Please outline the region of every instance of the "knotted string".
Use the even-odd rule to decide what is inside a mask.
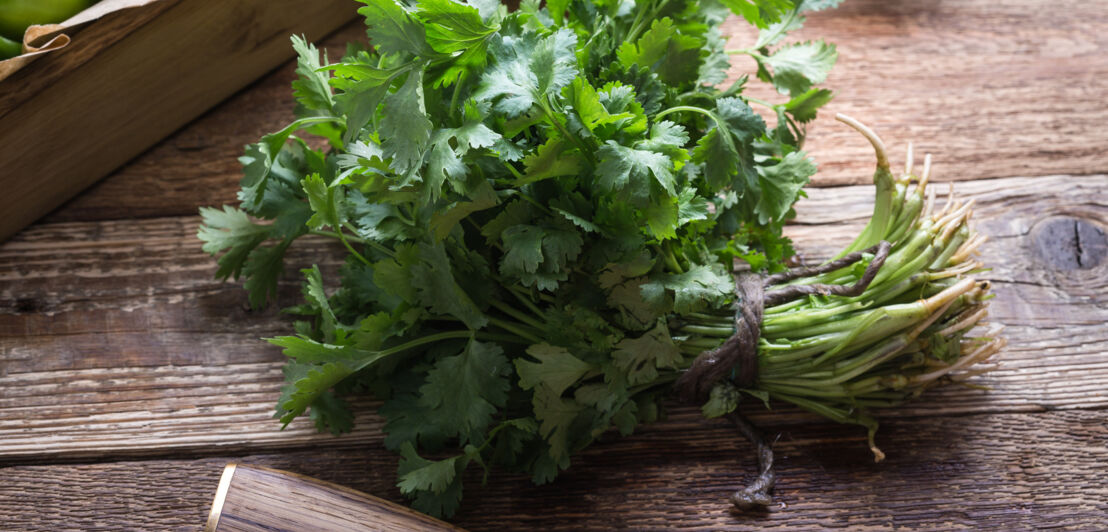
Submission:
[[[756,384],[758,368],[757,348],[765,306],[775,306],[809,295],[834,295],[852,297],[862,294],[880,271],[892,247],[889,242],[882,240],[879,244],[816,267],[797,267],[778,274],[766,276],[750,273],[739,274],[736,279],[736,310],[734,320],[734,334],[716,348],[701,353],[675,383],[676,391],[681,400],[703,404],[716,384],[729,377],[737,388],[749,388]],[[735,410],[727,415],[740,433],[755,445],[759,464],[759,475],[745,488],[734,493],[731,499],[736,508],[744,510],[772,504],[771,492],[775,483],[772,448],[757,427]],[[862,259],[867,254],[875,254],[861,277],[852,285],[807,284],[791,285],[768,291],[767,287],[803,277],[809,277],[838,270]]]

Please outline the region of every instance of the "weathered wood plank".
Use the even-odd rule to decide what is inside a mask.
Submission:
[[[244,309],[245,293],[236,286],[211,280],[214,262],[199,250],[193,217],[108,222],[40,224],[0,247],[0,459],[124,454],[293,447],[311,442],[335,442],[328,436],[316,435],[308,422],[298,422],[282,433],[270,414],[281,380],[281,354],[257,338],[288,333],[290,319],[273,311],[253,312]],[[1108,175],[1082,177],[997,179],[959,184],[959,193],[977,199],[977,225],[994,239],[983,249],[998,296],[992,307],[993,320],[1006,325],[1010,342],[999,370],[980,379],[990,390],[954,387],[933,391],[922,402],[885,414],[890,417],[1108,407],[1108,359],[1104,346],[1108,316],[1108,264],[1061,272],[1037,260],[1032,228],[1059,214],[1077,215],[1100,227],[1108,226]],[[811,224],[788,228],[808,259],[824,258],[858,231],[871,202],[872,186],[817,189],[800,206],[800,217]],[[285,305],[298,300],[295,269],[318,261],[332,270],[341,251],[320,238],[294,246],[283,291]],[[379,442],[378,421],[364,402],[358,429],[347,441]],[[811,419],[789,410],[760,414],[769,423],[795,423]],[[677,413],[690,422],[698,416],[694,409]]]
[[[760,514],[732,514],[725,497],[749,478],[755,466],[748,445],[724,424],[674,418],[643,428],[635,435],[603,442],[586,451],[552,484],[534,487],[528,479],[494,471],[488,486],[481,487],[479,475],[468,477],[463,505],[454,522],[470,530],[601,530],[624,529],[687,530],[812,529],[887,530],[891,528],[1029,530],[1034,529],[1099,530],[1108,520],[1108,492],[1102,480],[1103,464],[1108,463],[1108,410],[896,420],[885,424],[879,438],[889,452],[887,461],[874,465],[861,435],[849,428],[824,422],[786,427],[777,443],[779,484],[775,494],[782,505]],[[377,444],[326,449],[301,449],[274,454],[70,465],[26,465],[0,468],[0,522],[9,528],[31,531],[82,529],[198,530],[205,519],[223,466],[232,461],[285,469],[348,486],[399,502],[403,501],[394,486],[396,458]]]
[[[874,126],[892,145],[915,141],[921,150],[934,151],[941,162],[939,180],[954,180],[1063,173],[1084,174],[1108,170],[1108,158],[1103,149],[1102,125],[1108,120],[1108,109],[1101,95],[1108,93],[1108,25],[1099,3],[1071,0],[1045,7],[1033,0],[918,2],[889,2],[885,0],[851,0],[835,10],[812,14],[798,39],[823,38],[838,44],[841,58],[826,85],[839,94],[812,127],[809,150],[822,167],[815,185],[867,182],[873,156],[851,130],[830,120],[834,112],[848,113]],[[206,114],[47,218],[50,222],[194,214],[199,206],[233,203],[241,171],[237,161],[243,146],[286,124],[292,118],[293,102],[289,85],[294,76],[291,62]],[[352,23],[325,41],[333,57],[340,53],[344,42],[365,39],[361,22]],[[734,22],[728,26],[734,47],[746,46],[753,37]],[[736,56],[733,77],[754,67],[752,61]],[[754,94],[778,102],[782,97],[763,90]]]
[[[1102,3],[1073,0],[1046,3],[1036,0],[956,0],[919,2],[878,0],[850,0],[834,10],[811,14],[805,27],[792,40],[824,39],[837,45],[840,58],[825,85],[837,94],[810,129],[811,142],[805,147],[820,164],[819,185],[867,183],[872,162],[869,152],[854,142],[855,132],[832,121],[834,112],[846,113],[868,124],[894,146],[914,141],[920,150],[932,151],[942,164],[939,180],[964,180],[998,177],[1101,173],[1108,169],[1108,156],[1102,148],[1108,109],[1103,96],[1108,90],[1108,22]],[[743,25],[730,22],[731,48],[750,47],[756,36]],[[739,55],[733,59],[732,76],[754,72],[754,61]],[[776,102],[784,98],[768,89],[752,93]]]

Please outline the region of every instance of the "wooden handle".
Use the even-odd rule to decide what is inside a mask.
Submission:
[[[348,488],[298,474],[256,466],[228,464],[223,472],[204,532],[246,532],[399,531],[462,531],[456,527],[397,504]]]

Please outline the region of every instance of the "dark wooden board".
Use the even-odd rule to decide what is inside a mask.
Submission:
[[[908,529],[947,530],[1096,530],[1108,523],[1108,495],[1103,484],[1103,465],[1108,462],[1108,413],[1102,410],[928,418],[887,422],[878,438],[890,457],[876,465],[856,428],[824,423],[783,427],[778,443],[778,505],[763,513],[733,514],[725,498],[749,478],[755,466],[748,444],[725,425],[681,417],[643,428],[638,434],[601,443],[577,458],[573,466],[552,484],[535,487],[525,478],[494,474],[488,486],[481,487],[479,476],[467,478],[466,497],[455,523],[472,531],[541,530],[803,530],[826,529],[869,530]],[[160,459],[87,464],[23,465],[0,469],[0,522],[18,530],[198,530],[205,519],[224,465],[230,461],[279,468],[327,480],[393,500],[402,500],[394,485],[396,459],[376,444],[246,455],[218,455],[196,459]]]
[[[1108,281],[1104,235],[1108,226],[1108,164],[1102,148],[1105,144],[1108,17],[1096,2],[1045,3],[1028,0],[941,2],[850,0],[838,10],[813,14],[802,37],[825,37],[839,44],[842,59],[828,84],[840,93],[830,110],[846,112],[875,125],[896,157],[908,140],[935,154],[935,179],[958,181],[958,194],[976,198],[978,227],[992,239],[983,249],[997,295],[989,319],[1009,327],[1000,369],[977,380],[991,389],[947,388],[929,393],[913,405],[885,413],[878,441],[890,459],[874,465],[860,429],[821,421],[794,409],[746,405],[755,421],[779,433],[781,507],[759,516],[732,515],[723,499],[754,470],[748,447],[726,425],[702,421],[696,409],[677,406],[669,419],[625,439],[607,441],[586,452],[556,484],[534,488],[527,479],[496,475],[484,490],[471,478],[459,524],[477,530],[530,529],[942,529],[1100,529],[1108,522],[1107,457]],[[224,463],[245,461],[320,477],[395,500],[395,455],[384,450],[372,403],[359,401],[358,429],[341,439],[319,434],[302,420],[282,432],[271,417],[282,355],[257,339],[287,332],[291,321],[274,310],[248,311],[241,287],[211,280],[215,267],[195,240],[197,206],[234,202],[241,147],[290,119],[292,65],[286,65],[172,136],[84,195],[0,247],[0,530],[200,529]],[[825,258],[862,226],[873,191],[867,185],[812,188],[789,232],[807,262]],[[868,182],[874,161],[867,145],[850,130],[822,116],[812,128],[811,152],[823,164],[818,186]],[[282,304],[295,302],[298,290],[295,268],[315,262],[332,272],[342,252],[321,239],[298,242],[282,287]],[[354,23],[326,42],[333,55],[363,31]]]

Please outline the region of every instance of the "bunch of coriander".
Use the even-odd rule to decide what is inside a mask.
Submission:
[[[371,389],[382,401],[387,447],[400,453],[399,486],[417,509],[436,515],[452,515],[462,498],[462,472],[470,467],[504,468],[547,483],[570,464],[570,457],[613,427],[628,435],[637,424],[655,420],[677,374],[734,330],[725,321],[735,303],[732,263],[739,258],[755,270],[779,271],[792,250],[780,229],[816,167],[801,150],[805,125],[832,96],[820,84],[837,57],[834,46],[819,42],[781,44],[786,33],[802,25],[804,12],[834,6],[836,0],[679,0],[523,1],[514,12],[490,0],[363,0],[371,51],[354,46],[333,65],[302,39],[292,40],[298,53],[297,120],[246,149],[240,207],[202,208],[204,250],[220,256],[218,277],[245,277],[250,301],[258,307],[275,297],[287,248],[305,234],[332,238],[349,253],[337,279],[324,279],[318,267],[305,268],[304,302],[290,310],[300,316],[294,335],[270,339],[290,358],[277,415],[285,424],[308,411],[321,430],[348,431],[353,418],[342,396]],[[732,12],[761,30],[753,48],[729,52],[754,59],[759,77],[785,96],[775,105],[744,97],[746,77],[719,91],[730,61],[719,26]],[[745,390],[759,397],[778,396],[817,411],[842,408],[772,380],[773,390]],[[706,414],[733,411],[738,393],[722,384],[714,390]],[[821,393],[799,364],[769,368]],[[764,105],[777,124],[771,127],[749,105]],[[839,355],[852,355],[864,343],[853,337]],[[315,149],[303,136],[326,139],[327,149]],[[790,320],[787,308],[770,318]]]

